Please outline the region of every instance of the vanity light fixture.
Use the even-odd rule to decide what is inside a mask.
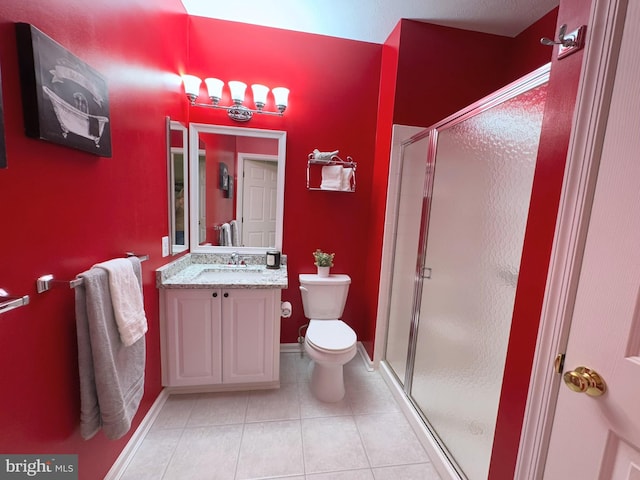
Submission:
[[[249,121],[255,113],[282,116],[288,104],[289,89],[282,87],[271,88],[278,112],[264,110],[270,88],[259,84],[252,84],[253,99],[256,109],[251,109],[243,105],[245,97],[246,84],[239,81],[228,81],[233,106],[224,106],[219,104],[222,97],[222,92],[224,85],[224,81],[214,78],[205,78],[205,82],[211,103],[197,103],[202,81],[199,77],[191,75],[182,75],[185,92],[192,106],[214,108],[227,110],[229,117],[235,121],[244,122]]]

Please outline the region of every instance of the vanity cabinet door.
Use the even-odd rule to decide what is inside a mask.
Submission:
[[[279,290],[263,289],[222,289],[223,295],[222,309],[223,355],[223,383],[227,384],[277,381],[279,377],[279,338],[280,334],[279,309]]]
[[[168,370],[167,386],[185,386],[217,384],[222,382],[221,320],[221,290],[179,289],[168,289],[166,293],[166,325],[167,329],[166,342],[167,355],[165,363]]]

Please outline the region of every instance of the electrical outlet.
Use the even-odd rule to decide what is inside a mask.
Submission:
[[[168,236],[164,236],[163,238],[162,236],[162,257],[166,257],[169,256],[169,238]]]

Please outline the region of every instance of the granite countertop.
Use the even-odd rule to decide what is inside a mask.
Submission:
[[[189,254],[156,270],[156,288],[178,288],[189,289],[212,288],[241,288],[264,289],[286,289],[288,285],[288,278],[286,262],[278,269],[267,269],[264,263],[264,255],[242,256],[245,263],[241,265],[230,265],[219,255],[214,256],[206,254]],[[261,259],[263,263],[258,263]]]

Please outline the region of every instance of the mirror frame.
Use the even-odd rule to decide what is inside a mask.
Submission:
[[[241,127],[223,126],[198,123],[190,123],[189,128],[189,184],[194,187],[189,189],[190,201],[191,208],[189,214],[189,234],[191,252],[198,253],[228,253],[235,252],[251,254],[264,254],[268,250],[282,250],[283,238],[283,226],[285,175],[286,141],[286,131],[258,129]],[[199,133],[276,139],[278,143],[278,151],[277,158],[278,164],[277,175],[276,222],[275,245],[266,247],[243,247],[199,245],[198,240],[198,229],[199,207],[198,197],[199,193],[198,183],[199,141]]]
[[[168,215],[169,237],[169,255],[174,255],[189,250],[189,226],[190,222],[189,207],[188,146],[188,129],[180,122],[171,120],[167,115],[166,120],[166,143],[167,159]],[[176,244],[175,241],[176,236],[175,223],[175,171],[173,158],[173,154],[177,152],[177,148],[171,147],[171,131],[177,131],[182,132],[182,144],[184,187],[184,220],[185,224],[184,239],[184,245]]]

